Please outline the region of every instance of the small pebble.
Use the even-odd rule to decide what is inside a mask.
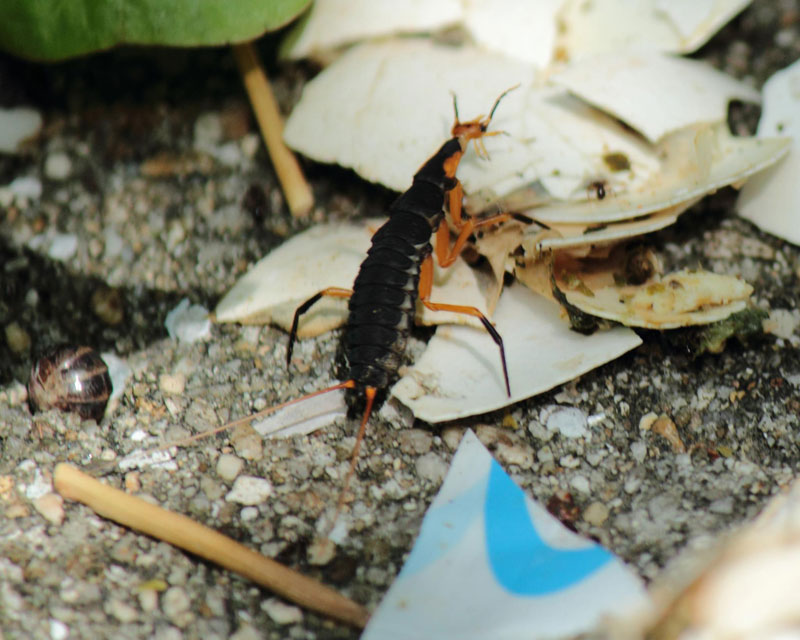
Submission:
[[[101,286],[93,292],[91,299],[91,308],[94,314],[105,324],[109,326],[117,326],[124,320],[124,304],[122,296],[118,289],[106,286]]]
[[[262,503],[273,494],[273,488],[271,483],[265,479],[252,476],[240,476],[237,477],[231,490],[225,497],[225,501],[246,505],[257,505]]]
[[[259,517],[259,511],[257,507],[251,506],[247,506],[242,509],[240,513],[240,519],[244,522],[252,521]]]
[[[33,501],[33,505],[37,512],[45,518],[49,523],[57,525],[61,525],[64,519],[65,515],[63,507],[63,500],[60,495],[53,493],[48,493],[37,498]]]
[[[127,603],[115,598],[111,598],[105,605],[105,609],[108,614],[117,619],[120,623],[127,624],[135,621],[138,617],[138,612],[136,608]]]
[[[65,261],[70,259],[76,254],[78,246],[78,239],[76,235],[72,234],[55,234],[50,242],[47,254],[51,259],[59,261]]]
[[[223,126],[219,115],[215,112],[209,112],[201,114],[196,120],[194,127],[194,146],[198,149],[205,150],[216,145],[222,140],[223,134]]]
[[[60,621],[55,619],[50,619],[50,629],[49,631],[51,640],[67,640],[70,634],[70,630],[69,626]]]
[[[257,433],[251,425],[242,425],[234,429],[231,439],[231,442],[237,455],[246,460],[251,460],[256,461],[263,459],[263,441],[262,436]]]
[[[38,178],[26,176],[15,178],[8,186],[11,192],[18,198],[25,198],[33,200],[37,200],[41,197],[42,191],[42,183]]]
[[[652,431],[666,439],[670,444],[675,452],[682,453],[686,451],[685,445],[680,437],[675,423],[667,416],[660,416],[652,425]]]
[[[464,429],[457,427],[449,427],[444,429],[441,435],[443,441],[450,450],[455,451],[458,447],[464,434]]]
[[[208,310],[199,305],[190,305],[190,301],[185,297],[176,307],[167,314],[165,321],[165,326],[170,337],[186,343],[192,343],[210,337],[211,327]]]
[[[275,623],[283,625],[302,623],[303,617],[302,611],[298,607],[287,604],[284,602],[275,598],[271,598],[261,603],[261,608]]]
[[[529,447],[523,446],[517,444],[511,445],[499,441],[495,451],[496,456],[500,462],[506,465],[515,465],[523,469],[530,469],[533,465],[533,453]]]
[[[442,458],[434,452],[429,452],[416,458],[414,463],[416,472],[420,479],[426,480],[435,485],[441,484],[448,470],[448,466]]]
[[[326,565],[335,557],[336,551],[336,545],[329,538],[326,537],[322,538],[317,538],[307,547],[307,559],[309,563],[314,566],[322,566]]]
[[[162,610],[169,620],[175,625],[180,628],[184,628],[193,621],[194,615],[191,610],[191,601],[185,590],[181,587],[173,586],[168,589],[164,594],[162,598]]]
[[[540,419],[550,431],[556,431],[566,438],[584,438],[590,434],[587,428],[587,415],[582,411],[574,407],[570,407],[551,406],[545,408]]]
[[[154,589],[145,589],[138,592],[137,596],[138,596],[139,605],[143,612],[148,613],[155,611],[158,605],[158,592]]]
[[[48,155],[45,161],[44,168],[44,174],[48,179],[60,181],[64,180],[70,176],[72,169],[72,162],[69,156],[63,152],[53,152]]]
[[[238,457],[232,454],[227,454],[223,453],[218,457],[216,468],[216,472],[219,477],[228,482],[232,482],[239,474],[244,466],[244,461]]]
[[[575,475],[570,480],[570,486],[580,493],[588,494],[590,491],[590,482],[585,476],[581,475]]]
[[[255,628],[248,624],[243,624],[238,628],[236,632],[229,636],[228,640],[263,640],[264,636],[255,629]]]
[[[645,442],[641,441],[637,441],[631,444],[631,455],[638,463],[642,463],[645,459],[647,455],[647,446]]]
[[[401,451],[409,455],[419,455],[427,453],[431,449],[433,437],[430,432],[420,429],[408,429],[400,432],[397,437]]]
[[[164,393],[176,395],[184,394],[186,382],[186,377],[181,373],[172,374],[164,373],[159,376],[159,389]]]
[[[597,501],[587,506],[583,513],[583,520],[592,525],[598,526],[602,526],[609,516],[609,509],[604,503]]]
[[[29,334],[17,322],[13,322],[5,326],[5,332],[6,342],[9,348],[13,353],[20,354],[27,352],[31,346],[31,339]]]

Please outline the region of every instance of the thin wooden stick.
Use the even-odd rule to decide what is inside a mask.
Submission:
[[[313,206],[313,194],[294,155],[283,142],[283,122],[275,99],[264,70],[251,43],[233,44],[233,52],[261,130],[266,146],[280,182],[289,208],[293,216],[300,217],[306,216]]]
[[[298,604],[359,628],[365,627],[369,615],[365,608],[335,591],[310,578],[288,568],[187,517],[156,506],[102,483],[72,466],[63,463],[56,466],[54,477],[55,488],[65,498],[78,501],[88,506],[101,516],[176,546],[237,573]]]

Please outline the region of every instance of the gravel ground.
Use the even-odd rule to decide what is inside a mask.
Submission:
[[[208,341],[185,345],[167,337],[164,316],[185,297],[210,309],[250,264],[288,235],[317,222],[373,214],[391,202],[392,195],[337,168],[306,164],[318,203],[310,221],[291,220],[255,131],[233,62],[225,51],[178,52],[125,50],[43,68],[0,57],[2,101],[24,99],[41,110],[46,122],[43,137],[24,156],[0,158],[0,186],[26,176],[27,197],[1,189],[0,278],[0,434],[0,637],[7,638],[267,638],[353,638],[356,632],[285,605],[265,591],[171,547],[100,519],[87,508],[45,497],[56,462],[112,461],[145,444],[199,431],[331,383],[337,340],[335,333],[299,344],[299,370],[284,369],[286,334],[268,327],[215,326]],[[335,503],[354,438],[352,420],[307,437],[264,443],[245,427],[178,451],[174,467],[109,473],[105,481],[192,517],[337,588],[370,608],[376,605],[402,565],[464,429],[470,426],[524,488],[541,502],[555,504],[569,493],[575,509],[562,509],[579,531],[601,541],[650,580],[685,547],[707,547],[718,534],[753,516],[778,489],[791,481],[800,462],[797,440],[800,376],[797,294],[800,250],[760,232],[734,215],[735,193],[726,189],[683,216],[677,225],[650,238],[670,267],[697,266],[742,276],[755,286],[755,305],[771,311],[780,333],[730,342],[722,354],[692,357],[682,341],[645,331],[642,347],[578,380],[501,412],[436,428],[412,421],[403,408],[387,405],[372,422],[353,486],[349,535],[327,566],[310,565],[307,552],[320,516]],[[120,401],[100,425],[54,411],[30,415],[24,385],[35,354],[63,341],[88,344],[124,357],[134,373]],[[758,0],[697,55],[756,86],[800,55],[800,3]],[[591,438],[568,438],[543,426],[554,405],[571,406],[592,417]],[[226,498],[237,473],[269,479],[274,493],[267,502],[247,507]],[[309,69],[295,65],[274,70],[276,91],[285,109],[295,101]],[[753,131],[757,109],[733,108],[734,130]]]

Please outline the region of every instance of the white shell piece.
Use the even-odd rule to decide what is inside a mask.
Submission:
[[[642,343],[632,330],[620,328],[587,337],[572,331],[561,317],[557,306],[520,285],[504,289],[493,320],[505,343],[512,397],[506,394],[497,346],[486,332],[468,327],[441,326],[429,343],[427,349],[407,374],[392,388],[392,394],[411,409],[416,417],[431,423],[436,423],[493,411],[552,388],[615,358]]]
[[[711,127],[703,126],[686,128],[668,135],[657,147],[664,160],[661,170],[653,172],[635,191],[621,192],[614,188],[603,200],[593,199],[576,202],[555,203],[526,211],[527,215],[547,224],[594,224],[618,222],[680,205],[691,205],[699,198],[725,186],[738,183],[778,161],[788,150],[791,141],[785,138],[734,137],[728,132],[726,124]]]
[[[0,108],[0,153],[16,153],[21,143],[37,134],[42,127],[42,118],[38,111],[29,107]]]
[[[743,188],[739,198],[738,211],[740,215],[765,231],[796,244],[800,245],[800,164],[800,60],[773,75],[766,83],[763,90],[764,104],[757,136],[787,135],[792,139],[790,154],[783,161],[752,178]]]
[[[596,231],[590,231],[587,227],[575,225],[576,229],[556,228],[562,235],[561,237],[547,236],[536,242],[535,236],[531,238],[533,246],[525,250],[530,254],[546,250],[563,249],[614,242],[624,239],[653,232],[674,224],[680,214],[694,204],[698,200],[693,200],[650,216],[643,220],[637,220],[619,223]]]
[[[371,242],[372,236],[385,220],[372,219],[356,224],[340,223],[315,226],[293,237],[262,259],[236,283],[216,307],[215,318],[216,322],[237,322],[245,324],[273,323],[289,331],[296,310],[304,302],[327,287],[351,288]],[[488,316],[486,297],[473,270],[460,258],[448,268],[442,269],[434,262],[434,280],[430,301],[476,307]],[[347,299],[324,296],[303,316],[298,328],[298,338],[311,337],[340,326],[347,321]],[[481,326],[480,321],[469,315],[444,311],[431,311],[418,304],[417,322],[428,325],[450,323]]]
[[[554,52],[557,26],[557,16],[565,0],[537,0],[533,2],[522,2],[518,0],[463,0],[464,10],[464,25],[476,42],[490,50],[542,67],[550,63]]]
[[[283,53],[293,59],[315,55],[363,39],[390,35],[397,33],[416,33],[436,30],[456,23],[463,17],[462,0],[315,0],[308,13],[299,26],[299,33],[294,33],[290,36],[293,40]]]
[[[554,197],[568,198],[604,169],[602,156],[610,151],[626,154],[632,168],[614,177],[627,190],[645,181],[660,165],[652,146],[608,116],[572,96],[564,88],[534,87],[535,67],[471,47],[449,48],[423,40],[397,40],[354,47],[311,81],[287,123],[284,136],[289,145],[311,158],[352,168],[363,177],[402,192],[409,187],[416,171],[449,138],[453,119],[453,93],[457,96],[460,116],[464,121],[487,113],[500,93],[521,82],[521,86],[507,95],[497,109],[490,129],[507,133],[483,139],[491,158],[481,160],[470,147],[461,163],[458,174],[467,194],[485,190],[501,195],[539,179]]]
[[[350,288],[369,247],[372,235],[385,220],[373,219],[360,224],[317,225],[291,238],[263,258],[241,278],[219,303],[215,311],[216,321],[255,324],[273,323],[288,329],[298,306],[326,287]],[[347,299],[324,297],[305,314],[297,334],[301,337],[316,335],[341,325],[347,318]]]
[[[591,0],[570,0],[561,15],[562,30],[558,45],[562,56],[571,59],[579,58],[605,51],[628,49],[689,53],[700,47],[723,25],[748,5],[750,0]]]
[[[259,434],[267,438],[272,437],[287,437],[298,435],[307,434],[329,425],[347,414],[344,391],[336,390],[299,401],[262,418],[254,420],[251,425]]]
[[[596,288],[584,286],[579,289],[569,289],[561,281],[559,285],[568,302],[588,314],[618,322],[624,325],[655,329],[669,329],[685,326],[705,324],[722,320],[746,307],[746,302],[753,290],[752,286],[738,278],[704,271],[693,271],[684,270],[663,276],[659,281],[637,285],[611,286]]]
[[[397,191],[406,191],[417,169],[449,138],[454,118],[453,93],[457,96],[460,115],[466,120],[487,112],[502,92],[522,82],[523,88],[510,93],[503,101],[496,114],[496,129],[517,121],[512,116],[523,108],[524,87],[533,81],[535,70],[532,66],[472,47],[446,47],[418,39],[404,39],[357,46],[351,49],[306,85],[301,99],[286,123],[284,138],[289,146],[316,160],[336,163],[351,168],[368,180],[379,182]],[[487,148],[494,158],[502,140],[511,136],[496,136],[486,140]]]
[[[656,52],[625,51],[599,54],[573,64],[550,78],[553,82],[568,89],[586,101],[619,118],[654,142],[671,132],[697,123],[716,123],[726,121],[728,103],[734,99],[758,103],[761,97],[757,91],[702,62],[670,56]]]

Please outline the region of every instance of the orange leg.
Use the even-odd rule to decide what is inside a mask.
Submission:
[[[451,249],[449,239],[449,230],[447,223],[443,220],[436,232],[436,253],[437,261],[441,267],[447,267],[453,264],[465,245],[470,236],[476,228],[508,221],[512,217],[507,213],[501,213],[479,221],[469,218],[465,220],[462,215],[463,190],[461,183],[457,181],[455,187],[449,191],[449,209],[451,220],[458,233],[455,243]]]
[[[365,434],[366,428],[378,390],[374,387],[367,386],[365,390],[366,404],[364,413],[357,436],[356,442],[352,451],[350,465],[341,490],[334,516],[327,530],[326,536],[330,534],[337,521],[345,502],[348,488],[355,471],[358,459],[360,448]]]
[[[324,296],[343,298],[348,298],[352,296],[353,290],[336,287],[329,287],[319,292],[298,307],[295,312],[290,332],[289,344],[287,350],[287,354],[286,363],[288,368],[290,363],[294,344],[297,338],[297,332],[300,316],[307,312],[310,308]]]
[[[420,300],[425,307],[433,311],[449,311],[473,316],[478,318],[499,348],[505,384],[508,396],[511,397],[506,358],[502,338],[495,328],[485,315],[476,307],[433,302],[429,299],[431,294],[433,282],[433,261],[430,255],[425,258],[421,266],[419,286],[419,294]]]

